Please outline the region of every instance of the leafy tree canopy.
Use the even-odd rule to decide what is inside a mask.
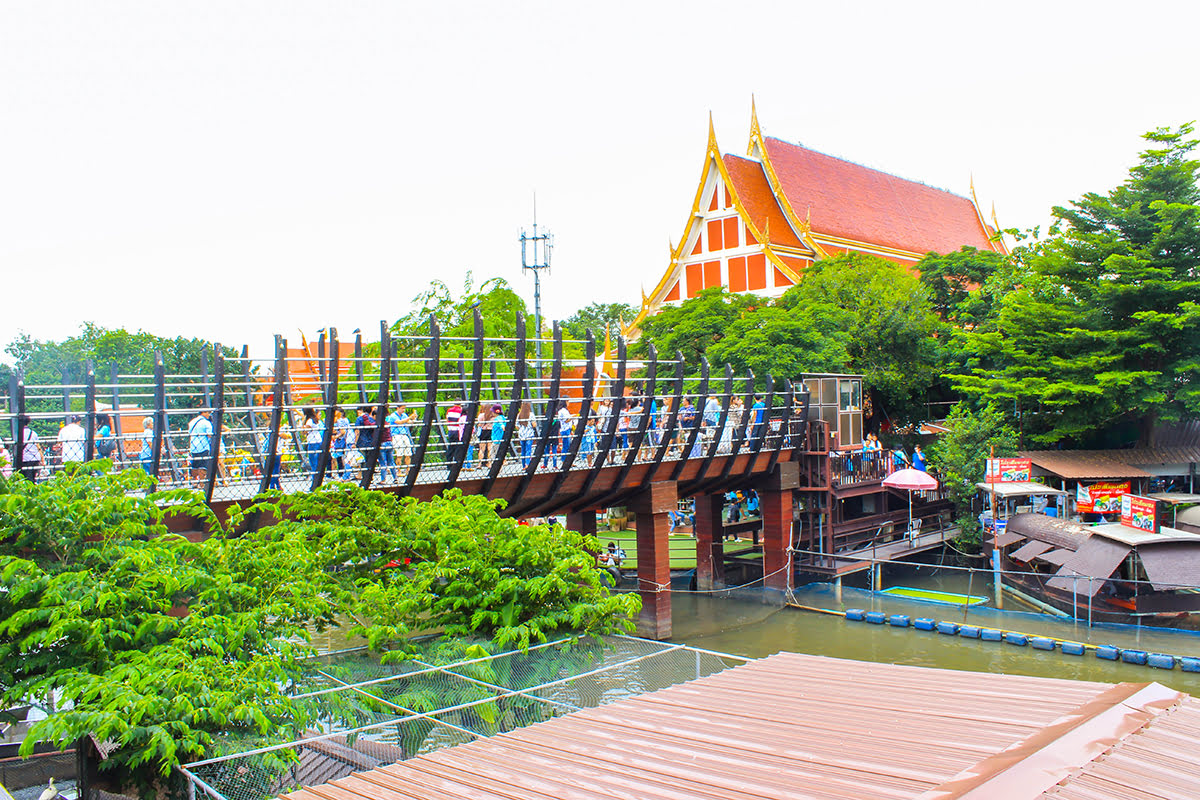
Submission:
[[[1123,422],[1137,422],[1145,439],[1156,419],[1171,420],[1200,413],[1200,359],[1200,211],[1197,175],[1200,163],[1189,157],[1196,144],[1191,124],[1173,130],[1159,129],[1145,135],[1151,144],[1125,183],[1106,194],[1088,193],[1069,208],[1056,207],[1057,226],[1048,239],[1028,249],[1022,273],[984,321],[959,337],[966,359],[963,371],[952,379],[963,393],[1015,409],[1022,435],[1042,445],[1065,441],[1083,445],[1102,430]]]
[[[620,326],[622,319],[626,325],[633,320],[637,313],[635,307],[622,303],[606,303],[594,302],[575,312],[562,323],[565,335],[574,339],[583,339],[588,329],[592,331],[598,342],[603,342],[606,332],[613,341],[622,333]]]
[[[461,292],[458,296],[441,280],[433,280],[429,287],[413,299],[411,310],[392,325],[391,330],[394,336],[417,338],[410,340],[401,339],[398,344],[400,353],[408,355],[423,355],[429,331],[429,316],[437,316],[443,337],[468,339],[474,336],[474,313],[477,308],[482,317],[485,338],[515,339],[517,314],[522,313],[526,318],[527,336],[534,337],[534,321],[523,300],[503,278],[486,279],[476,287],[473,274],[468,271]],[[464,341],[444,341],[442,347],[442,353],[454,355],[471,353],[471,343]]]
[[[943,255],[935,253],[927,254],[916,266],[921,282],[929,291],[933,309],[943,320],[957,324],[968,324],[980,313],[974,302],[981,296],[979,292],[971,293],[984,285],[986,281],[1002,267],[1006,260],[1004,255],[991,251],[981,251],[972,247],[964,247],[957,251]]]
[[[498,516],[494,502],[453,492],[425,504],[339,484],[312,495],[277,496],[250,510],[279,523],[239,532],[245,518],[235,510],[226,528],[187,490],[139,497],[138,470],[112,475],[94,472],[95,464],[67,471],[42,484],[0,479],[0,707],[58,697],[59,711],[33,726],[24,751],[39,741],[67,743],[87,734],[117,742],[117,751],[102,764],[120,786],[131,782],[145,790],[174,764],[203,755],[225,734],[301,733],[312,717],[288,693],[306,675],[309,631],[352,620],[376,650],[403,657],[413,631],[440,630],[459,650],[478,640],[500,647],[523,647],[555,634],[629,631],[640,603],[636,595],[609,595],[592,558],[597,541],[553,526],[524,526]],[[202,518],[211,536],[197,543],[166,532],[166,509]]]
[[[655,315],[647,318],[642,324],[642,336],[633,349],[634,354],[645,356],[648,344],[653,343],[657,351],[665,357],[672,357],[676,351],[681,352],[685,361],[698,369],[701,357],[705,355],[710,347],[725,338],[733,323],[752,314],[754,310],[769,305],[766,298],[744,294],[731,294],[719,287],[704,290],[677,306],[665,306]]]

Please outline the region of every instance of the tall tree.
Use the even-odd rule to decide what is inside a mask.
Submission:
[[[982,251],[972,247],[963,247],[958,251],[946,254],[929,253],[917,265],[921,283],[929,289],[933,309],[942,319],[955,324],[969,323],[971,317],[978,313],[970,301],[980,295],[974,290],[984,285],[987,280],[1000,269],[1006,257],[1001,254],[991,251]]]
[[[562,323],[566,335],[575,339],[583,339],[587,330],[591,329],[598,340],[603,341],[606,332],[613,340],[622,333],[620,325],[622,321],[627,324],[633,320],[637,313],[636,309],[626,303],[606,303],[594,302],[575,312]]]
[[[1151,144],[1124,183],[1106,194],[1089,193],[1070,207],[1054,207],[1058,231],[1033,251],[1019,286],[1002,297],[990,321],[961,337],[968,358],[967,371],[953,379],[962,392],[1013,408],[1024,436],[1035,442],[1085,444],[1106,429],[1122,423],[1135,423],[1144,442],[1157,419],[1171,420],[1200,412],[1200,220],[1199,162],[1189,157],[1196,145],[1191,124],[1173,130],[1159,129],[1144,135]]]

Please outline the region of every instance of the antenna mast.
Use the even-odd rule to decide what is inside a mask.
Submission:
[[[535,335],[536,373],[540,382],[541,374],[541,343],[542,331],[540,275],[543,270],[549,272],[554,239],[548,230],[539,234],[536,219],[536,192],[533,203],[533,232],[530,236],[523,228],[520,235],[522,266],[523,271],[532,271],[535,285]]]

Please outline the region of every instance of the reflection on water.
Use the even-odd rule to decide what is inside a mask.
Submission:
[[[1012,645],[844,620],[839,616],[694,594],[676,593],[672,596],[674,640],[698,647],[759,658],[782,650],[868,661],[1107,682],[1156,682],[1200,696],[1200,674],[1163,670],[1097,659],[1090,651],[1082,657]],[[968,608],[876,594],[861,588],[844,587],[840,603],[832,584],[810,584],[795,591],[798,604],[837,611],[859,608],[1016,631],[1095,644],[1106,644],[1182,656],[1200,656],[1200,633],[1142,626],[1098,625],[1094,627],[1041,614],[976,606]],[[884,584],[968,593],[968,577],[960,574],[932,574],[929,567],[888,568]],[[992,596],[991,585],[977,575],[970,582],[971,594]]]

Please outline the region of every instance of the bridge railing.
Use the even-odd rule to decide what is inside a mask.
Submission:
[[[598,353],[594,339],[567,341],[556,325],[554,338],[541,343],[517,339],[485,339],[476,314],[476,338],[442,338],[433,319],[428,339],[394,339],[383,325],[379,342],[365,345],[357,335],[352,348],[337,341],[336,331],[298,350],[277,336],[272,359],[228,358],[218,345],[205,354],[198,373],[168,375],[159,355],[152,374],[120,375],[114,367],[99,374],[89,363],[81,379],[27,385],[20,374],[12,376],[0,415],[13,468],[38,481],[49,477],[69,462],[109,458],[115,469],[141,469],[155,476],[160,487],[189,486],[203,491],[208,500],[244,499],[269,489],[304,491],[331,480],[349,480],[371,488],[480,481],[485,492],[496,480],[617,467],[629,471],[640,463],[655,462],[661,474],[678,477],[683,461],[750,454],[773,462],[793,446],[806,427],[807,393],[773,377],[736,376],[727,364],[722,375],[711,375],[707,362],[689,365],[678,359],[628,358],[623,340],[613,353]]]

